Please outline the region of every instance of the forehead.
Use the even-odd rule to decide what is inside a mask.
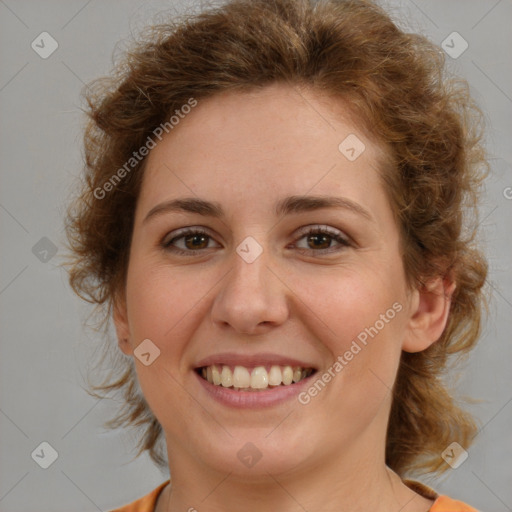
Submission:
[[[169,195],[200,194],[204,191],[221,197],[230,191],[245,192],[240,201],[263,196],[267,197],[285,188],[287,193],[301,195],[313,190],[318,194],[355,192],[355,187],[361,190],[374,188],[385,153],[384,148],[360,129],[348,107],[341,101],[313,91],[279,84],[250,92],[227,92],[199,101],[197,106],[178,123],[148,155],[141,200],[165,200]]]

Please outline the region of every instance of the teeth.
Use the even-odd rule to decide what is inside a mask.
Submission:
[[[268,374],[265,368],[260,366],[253,369],[251,375],[250,387],[254,389],[264,389],[268,387]]]
[[[290,385],[292,383],[293,379],[293,371],[291,367],[292,366],[285,366],[283,370],[282,371],[282,383],[286,385]]]
[[[282,380],[282,375],[281,368],[275,365],[271,367],[269,374],[269,385],[273,386],[277,386],[281,384]]]
[[[217,367],[216,366],[212,366],[212,374],[213,384],[218,385],[222,384],[221,383],[221,375]]]
[[[247,368],[240,366],[235,366],[233,374],[233,386],[236,388],[246,388],[251,386],[251,375],[247,369]]]
[[[310,368],[306,369],[300,367],[282,366],[275,365],[271,366],[269,371],[263,366],[259,366],[251,369],[241,366],[234,366],[233,372],[229,366],[219,366],[213,365],[201,368],[201,374],[205,380],[215,385],[219,385],[240,390],[261,390],[281,385],[288,385],[296,383],[312,374],[314,370]]]
[[[221,385],[224,387],[231,387],[232,385],[232,374],[231,370],[228,366],[224,366],[222,369],[221,376]]]

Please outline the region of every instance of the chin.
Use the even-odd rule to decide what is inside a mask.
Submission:
[[[273,429],[258,429],[258,433],[251,430],[251,433],[243,432],[231,432],[234,437],[220,442],[214,449],[211,444],[201,454],[204,464],[210,466],[213,470],[227,474],[231,473],[231,478],[241,477],[245,481],[254,478],[253,483],[260,481],[268,483],[269,474],[276,477],[301,469],[314,454],[314,444],[309,436],[306,444],[303,439],[294,441],[290,436],[280,435],[277,431],[269,434]]]

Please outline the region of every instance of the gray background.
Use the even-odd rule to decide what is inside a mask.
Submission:
[[[84,119],[79,98],[83,84],[109,71],[115,44],[157,18],[163,8],[177,13],[184,3],[135,0],[102,2],[98,0],[46,1],[0,0],[0,177],[0,232],[2,239],[0,277],[0,324],[1,346],[0,371],[0,512],[50,512],[108,510],[144,495],[166,479],[145,455],[133,461],[133,436],[128,432],[109,432],[101,426],[116,404],[109,400],[96,401],[83,391],[87,363],[101,342],[99,337],[81,325],[89,310],[70,291],[64,271],[59,266],[63,252],[63,213],[81,166],[81,132]],[[483,237],[492,270],[488,289],[492,295],[490,315],[480,344],[470,358],[458,383],[459,392],[481,400],[472,407],[482,427],[465,463],[439,480],[424,479],[439,490],[464,500],[486,512],[512,511],[511,428],[512,408],[510,322],[512,312],[511,247],[511,193],[511,138],[512,100],[510,60],[512,7],[511,0],[452,0],[448,1],[390,0],[386,3],[394,16],[439,44],[454,31],[459,32],[470,46],[458,59],[447,58],[453,71],[468,79],[472,92],[486,113],[492,170],[482,208]],[[58,459],[45,471],[30,456],[42,441],[48,441],[59,453]],[[60,44],[56,52],[44,60],[31,47],[31,42],[45,30]],[[60,251],[53,257],[32,247],[52,248],[42,237],[47,237]]]

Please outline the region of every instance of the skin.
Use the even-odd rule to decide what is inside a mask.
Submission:
[[[144,396],[165,431],[173,490],[168,485],[158,500],[156,512],[195,509],[200,511],[265,510],[299,511],[308,510],[426,512],[433,503],[408,489],[384,463],[386,429],[391,403],[391,391],[402,351],[422,351],[439,338],[445,328],[453,285],[440,279],[432,280],[425,289],[412,290],[407,287],[399,247],[399,232],[379,173],[386,150],[357,127],[343,103],[310,90],[276,84],[251,93],[223,93],[201,101],[150,153],[136,212],[126,286],[113,314],[121,350],[128,355],[147,337],[160,349],[160,356],[148,367],[135,358],[137,373]],[[396,302],[403,308],[306,406],[293,399],[278,406],[257,410],[236,410],[213,401],[199,383],[193,369],[200,359],[225,351],[240,354],[274,353],[310,362],[322,374],[344,353],[359,333],[376,322]],[[291,195],[327,195],[347,198],[366,210],[370,218],[348,209],[328,208],[276,217],[274,208],[277,201]],[[144,219],[157,204],[185,196],[219,202],[226,215],[220,219],[187,212],[167,212]],[[177,236],[177,229],[189,226],[202,227],[208,235],[200,249],[182,238],[173,243],[189,254],[180,256],[160,244]],[[298,231],[309,225],[325,226],[349,238],[349,245],[341,245],[331,237],[316,243]],[[349,161],[337,147],[350,134],[356,134],[367,149],[354,161]],[[261,245],[263,253],[250,265],[237,254],[236,247],[249,235]],[[259,462],[249,469],[236,457],[239,450],[249,441],[263,454]]]

